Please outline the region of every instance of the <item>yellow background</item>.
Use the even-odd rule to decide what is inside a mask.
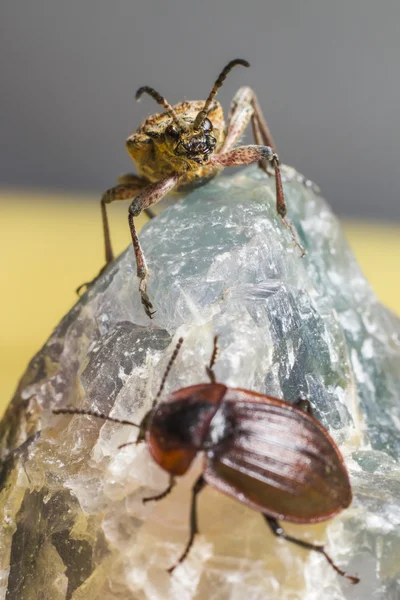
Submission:
[[[97,272],[103,261],[103,250],[99,203],[98,198],[80,197],[76,195],[19,192],[14,190],[0,192],[0,249],[2,278],[0,316],[0,413],[4,410],[29,360],[46,340],[53,328],[76,301],[75,289],[79,284],[91,279]],[[379,225],[347,222],[345,228],[346,234],[363,270],[382,302],[400,315],[400,284],[399,280],[400,226]],[[128,245],[130,238],[127,222],[127,203],[121,203],[110,210],[112,233],[115,250],[119,253]]]

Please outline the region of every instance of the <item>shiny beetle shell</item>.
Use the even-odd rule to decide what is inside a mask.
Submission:
[[[237,388],[228,388],[221,384],[211,383],[184,388],[174,393],[154,410],[146,435],[147,444],[154,460],[171,475],[184,475],[199,450],[205,453],[203,476],[208,484],[254,509],[276,518],[299,523],[313,523],[328,519],[350,505],[352,497],[349,479],[340,451],[323,426],[312,416],[289,403],[269,396]]]

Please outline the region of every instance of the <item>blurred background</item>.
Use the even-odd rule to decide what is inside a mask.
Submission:
[[[0,103],[1,125],[0,162],[0,244],[3,278],[0,318],[0,401],[6,404],[29,358],[44,342],[54,326],[76,300],[74,289],[97,272],[103,261],[103,253],[99,201],[101,193],[116,182],[116,176],[133,168],[125,149],[124,140],[151,113],[160,110],[152,99],[145,95],[139,104],[133,99],[137,87],[151,85],[171,102],[205,98],[221,68],[234,57],[247,58],[252,69],[236,68],[227,79],[218,97],[227,111],[234,92],[244,84],[255,89],[282,158],[317,183],[336,212],[343,218],[350,242],[361,265],[382,301],[400,314],[400,289],[398,271],[400,227],[399,177],[400,101],[400,3],[395,0],[338,0],[331,2],[316,0],[260,0],[142,1],[134,0],[70,0],[66,2],[14,0],[0,5]],[[129,244],[125,202],[110,209],[113,238],[117,251]]]

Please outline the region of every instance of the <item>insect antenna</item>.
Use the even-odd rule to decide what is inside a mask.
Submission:
[[[202,123],[207,116],[211,103],[217,93],[218,90],[222,85],[226,77],[233,67],[237,65],[241,65],[247,67],[251,67],[247,60],[241,59],[234,59],[227,64],[221,72],[214,84],[212,89],[205,103],[203,108],[197,115],[194,124],[194,129],[197,130],[199,129]]]
[[[178,116],[173,108],[167,101],[164,97],[160,95],[157,91],[152,88],[147,86],[143,86],[138,89],[135,95],[136,100],[140,100],[143,93],[147,93],[149,95],[159,104],[164,107],[167,113],[174,121],[180,128],[183,128],[183,123],[179,120]]]
[[[118,450],[124,448],[130,445],[137,444],[144,439],[143,432],[146,428],[146,423],[156,405],[159,398],[164,388],[165,383],[172,366],[178,354],[183,342],[183,338],[179,338],[178,342],[172,355],[168,363],[165,371],[161,381],[160,387],[156,396],[153,401],[151,410],[147,414],[147,415],[142,422],[141,431],[137,440],[133,442],[128,442],[118,446]]]
[[[216,377],[213,368],[214,365],[218,356],[219,349],[218,344],[218,335],[214,335],[213,346],[213,350],[210,361],[209,365],[206,366],[206,371],[211,381],[211,383],[215,383],[216,381]]]
[[[168,363],[161,381],[160,387],[151,407],[154,408],[164,388],[166,380],[174,362],[184,341],[182,337],[179,339],[174,351]]]
[[[57,409],[52,409],[53,414],[68,414],[75,415],[73,414],[91,416],[107,421],[110,421],[116,423],[124,425],[130,425],[139,428],[141,426],[131,421],[114,418],[102,413],[97,411],[80,409],[74,408],[61,408]]]

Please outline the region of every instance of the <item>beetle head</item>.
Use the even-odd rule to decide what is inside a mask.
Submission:
[[[198,168],[198,165],[204,163],[220,141],[224,127],[222,107],[215,101],[208,111],[209,115],[197,126],[196,119],[205,103],[196,101],[182,102],[172,107],[151,88],[140,88],[135,96],[139,98],[142,93],[147,92],[153,97],[159,99],[167,112],[155,115],[146,120],[142,130],[153,142],[159,152],[178,168],[183,161],[189,168]]]
[[[210,119],[206,118],[201,124],[198,129],[194,129],[194,122],[190,123],[184,121],[184,126],[179,127],[173,122],[165,129],[165,144],[169,145],[177,157],[182,157],[199,164],[203,164],[214,150],[217,143],[217,140],[213,133],[213,125]]]
[[[155,143],[163,154],[169,156],[172,163],[184,162],[190,167],[196,168],[198,164],[204,164],[221,140],[222,131],[218,130],[219,122],[214,124],[218,127],[215,130],[212,120],[212,115],[218,105],[214,102],[214,98],[230,70],[236,65],[249,66],[247,61],[240,59],[235,59],[227,64],[215,82],[211,91],[204,103],[192,102],[184,102],[174,107],[169,104],[166,99],[152,88],[145,86],[140,88],[136,93],[136,99],[139,100],[143,93],[147,93],[166,109],[166,115],[157,115],[148,121],[150,127],[146,127],[146,133]]]

